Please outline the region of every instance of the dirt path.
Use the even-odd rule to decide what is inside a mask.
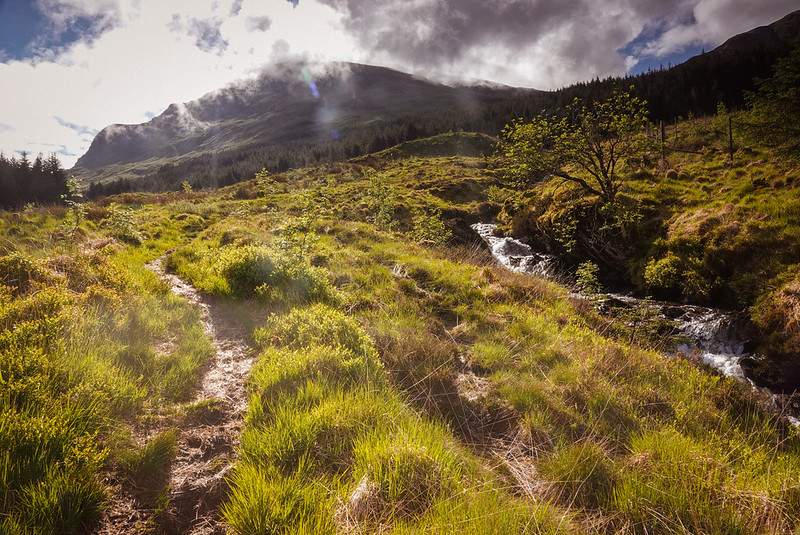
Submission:
[[[202,384],[194,402],[210,401],[212,407],[197,418],[187,418],[178,425],[180,433],[177,456],[171,467],[168,482],[170,503],[164,512],[143,508],[134,497],[120,487],[118,496],[114,497],[99,532],[103,535],[115,535],[123,533],[172,533],[206,535],[225,533],[225,528],[218,517],[218,508],[224,498],[227,489],[225,480],[233,464],[247,402],[245,382],[254,359],[241,326],[229,320],[215,306],[212,300],[202,295],[188,283],[164,270],[161,258],[146,266],[168,283],[173,293],[186,299],[201,309],[201,319],[205,332],[212,339],[216,352],[203,375]],[[170,422],[162,428],[148,429],[146,436],[151,436],[175,424]]]

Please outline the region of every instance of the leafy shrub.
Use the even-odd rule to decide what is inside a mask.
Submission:
[[[452,237],[452,233],[442,220],[440,210],[436,209],[426,211],[419,209],[415,209],[412,214],[412,226],[411,235],[412,239],[421,244],[436,246],[440,246],[446,244]]]
[[[70,295],[59,288],[46,288],[23,299],[19,299],[0,306],[0,329],[10,329],[24,322],[43,322],[59,320],[59,314],[71,301]]]
[[[217,270],[227,282],[232,294],[242,297],[257,297],[271,303],[281,304],[303,303],[313,301],[336,301],[335,292],[323,270],[311,266],[306,263],[264,247],[254,246],[245,246],[241,247],[229,246],[222,249],[216,261]]]
[[[138,228],[133,209],[112,203],[108,208],[107,215],[101,222],[101,225],[108,230],[111,235],[122,241],[136,245],[142,244],[144,237]]]
[[[756,324],[762,332],[767,333],[764,345],[767,349],[778,354],[785,355],[795,354],[800,346],[800,274],[797,274],[771,292],[764,294],[754,306],[752,316]]]
[[[599,267],[594,262],[588,261],[580,264],[576,272],[576,285],[581,291],[587,294],[594,294],[598,293],[603,289],[598,277]]]
[[[206,225],[206,221],[201,215],[187,213],[183,213],[175,216],[175,219],[181,222],[181,225],[185,231],[192,232],[196,232],[202,230]]]
[[[395,218],[395,209],[398,202],[396,190],[389,185],[385,178],[380,174],[375,172],[369,175],[369,185],[365,192],[364,198],[369,215],[368,216],[369,221],[379,228],[385,230],[394,230],[398,227],[398,222]]]
[[[655,290],[672,291],[679,287],[682,279],[683,267],[682,261],[678,256],[669,251],[666,256],[660,259],[651,259],[645,267],[644,276],[645,283],[648,288]]]
[[[67,287],[76,292],[82,292],[94,284],[110,289],[123,290],[128,282],[124,274],[113,264],[109,261],[107,256],[99,253],[85,254],[61,255],[48,259],[46,266],[66,278]]]

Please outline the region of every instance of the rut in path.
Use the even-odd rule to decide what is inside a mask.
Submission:
[[[124,533],[150,533],[157,524],[157,532],[202,535],[213,535],[225,533],[225,528],[219,518],[218,509],[227,489],[225,479],[232,467],[247,403],[245,381],[253,362],[253,355],[240,326],[219,313],[212,300],[200,295],[196,289],[178,277],[164,270],[161,258],[146,266],[169,284],[173,293],[186,299],[201,309],[201,319],[205,332],[213,341],[215,355],[204,373],[202,385],[194,401],[220,400],[211,416],[200,421],[189,421],[181,424],[177,455],[172,465],[168,480],[170,503],[166,511],[160,513],[158,519],[154,518],[155,510],[143,508],[131,494],[120,487],[118,496],[113,498],[100,531],[104,535],[114,535]],[[152,436],[164,429],[149,429],[145,436]]]

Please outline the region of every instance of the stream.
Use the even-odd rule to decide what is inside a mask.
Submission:
[[[613,309],[627,309],[644,312],[648,318],[659,320],[669,325],[677,342],[674,347],[675,352],[701,361],[722,374],[748,383],[757,388],[742,366],[742,360],[749,356],[745,349],[747,340],[742,335],[743,317],[739,313],[692,305],[637,298],[629,295],[606,293],[588,296],[573,292],[572,296],[581,299],[591,299],[601,313],[607,314]],[[528,274],[564,282],[557,257],[535,251],[528,245],[511,237],[500,237],[495,235],[497,224],[478,223],[471,226],[488,246],[493,257],[503,266],[513,272]],[[800,420],[791,416],[786,417],[794,425],[800,425]]]

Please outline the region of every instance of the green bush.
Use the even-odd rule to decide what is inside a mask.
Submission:
[[[260,246],[228,246],[213,254],[218,255],[215,263],[220,274],[226,280],[232,294],[241,297],[257,297],[271,303],[280,304],[304,303],[314,301],[336,301],[335,292],[324,271],[296,258]]]
[[[666,256],[660,259],[651,259],[647,264],[645,268],[644,275],[645,284],[652,290],[668,291],[673,291],[679,287],[682,281],[683,267],[683,262],[678,256],[669,251]]]
[[[588,261],[580,264],[576,272],[576,285],[581,291],[587,294],[594,294],[598,293],[603,289],[598,277],[599,267],[594,262]]]
[[[112,203],[108,208],[108,215],[101,221],[101,225],[108,230],[111,235],[119,240],[135,245],[141,244],[144,239],[143,235],[139,230],[135,217],[133,208],[123,207]]]
[[[411,236],[413,240],[421,244],[433,246],[441,246],[447,243],[452,237],[452,233],[442,220],[441,211],[436,209],[426,211],[417,208],[412,214],[412,225]]]

